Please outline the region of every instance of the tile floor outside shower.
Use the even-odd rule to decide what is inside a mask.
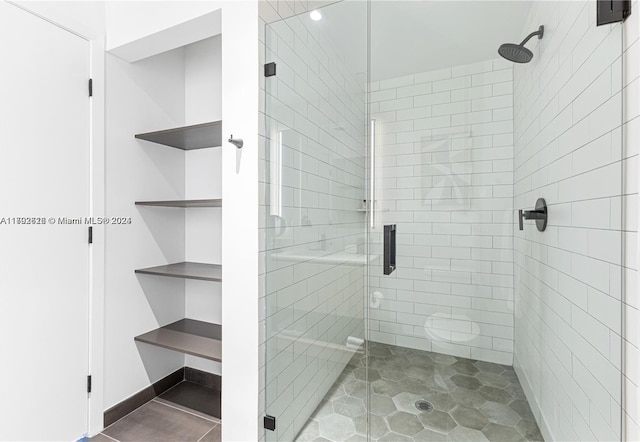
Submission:
[[[92,442],[154,442],[164,441],[197,442],[221,442],[221,424],[220,420],[186,408],[173,406],[168,404],[160,398],[155,398],[106,428],[99,434],[88,440]]]
[[[542,437],[517,377],[512,367],[407,348],[369,342],[370,434],[372,441],[402,442],[407,441],[496,441],[505,442],[528,441],[543,441]],[[367,391],[364,355],[356,353],[297,437],[298,442],[367,441],[367,411],[365,407]],[[419,411],[415,406],[417,400],[428,400],[435,408],[430,412]]]

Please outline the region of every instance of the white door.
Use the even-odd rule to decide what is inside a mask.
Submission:
[[[61,218],[73,219],[89,216],[89,169],[90,129],[88,88],[90,49],[86,40],[10,4],[0,1],[0,381],[0,440],[76,440],[86,434],[88,404],[86,386],[88,355],[89,252],[86,224],[59,224]]]

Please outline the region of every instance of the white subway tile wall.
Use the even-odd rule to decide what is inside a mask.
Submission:
[[[621,386],[622,282],[636,273],[623,267],[622,234],[622,208],[636,205],[638,188],[623,189],[623,169],[636,165],[637,145],[632,153],[623,149],[622,126],[623,117],[622,28],[620,24],[597,27],[595,1],[571,2],[534,2],[522,33],[526,34],[540,25],[545,25],[545,38],[530,40],[529,46],[535,54],[532,62],[514,67],[515,208],[531,208],[539,197],[545,198],[549,206],[549,223],[546,232],[538,232],[533,222],[525,222],[525,230],[514,234],[515,266],[515,335],[514,364],[545,440],[621,440]],[[637,83],[637,72],[631,81]]]
[[[333,47],[322,26],[311,26],[306,15],[294,17],[290,14],[300,2],[269,2],[261,5],[261,17],[267,22],[276,15],[289,18],[264,25],[266,43],[264,62],[276,62],[277,75],[266,79],[266,98],[261,105],[267,120],[261,136],[260,201],[262,300],[263,304],[266,345],[262,346],[261,395],[261,411],[277,417],[276,431],[266,433],[266,440],[292,441],[334,383],[365,336],[364,316],[365,250],[365,214],[358,211],[365,195],[366,117],[366,75],[358,74],[350,60]],[[362,11],[355,19],[366,20],[366,4],[362,3]],[[366,39],[362,35],[362,50],[366,52]],[[366,73],[366,65],[357,70]],[[328,8],[341,8],[341,3]]]
[[[382,253],[381,232],[383,224],[397,224],[397,270],[390,275],[383,277],[381,262],[371,268],[371,290],[375,295],[370,308],[369,337],[375,341],[510,365],[512,361],[514,324],[513,305],[513,66],[500,58],[477,63],[376,82],[371,85],[371,117],[376,120],[377,135],[376,194],[377,222],[372,249],[373,253]]]

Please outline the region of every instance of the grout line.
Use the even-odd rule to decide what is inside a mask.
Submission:
[[[210,418],[202,416],[191,411],[186,410],[182,408],[168,404],[165,402],[157,401],[155,397],[152,401],[153,402],[154,402],[185,413],[189,414],[207,421],[215,423],[216,425],[222,422],[218,420],[218,419],[214,417],[210,417]]]
[[[98,433],[114,441],[119,442],[118,440],[104,433]]]
[[[208,431],[199,439],[198,440],[197,442],[199,442],[210,433],[219,425],[217,423],[215,426]]]
[[[110,425],[103,429],[103,431],[113,426],[124,419],[140,409],[148,404],[154,400],[152,399],[144,403],[130,412],[126,414],[112,423]]]

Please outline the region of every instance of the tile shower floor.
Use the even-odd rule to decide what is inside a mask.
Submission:
[[[516,375],[512,367],[371,342],[369,346],[369,380],[371,384],[370,407],[370,433],[372,441],[402,442],[407,441],[501,441],[507,442],[543,440]],[[295,440],[300,441],[366,441],[367,425],[365,402],[367,387],[365,380],[364,356],[356,353]],[[428,400],[435,408],[430,412],[419,411],[414,404],[419,400]]]

